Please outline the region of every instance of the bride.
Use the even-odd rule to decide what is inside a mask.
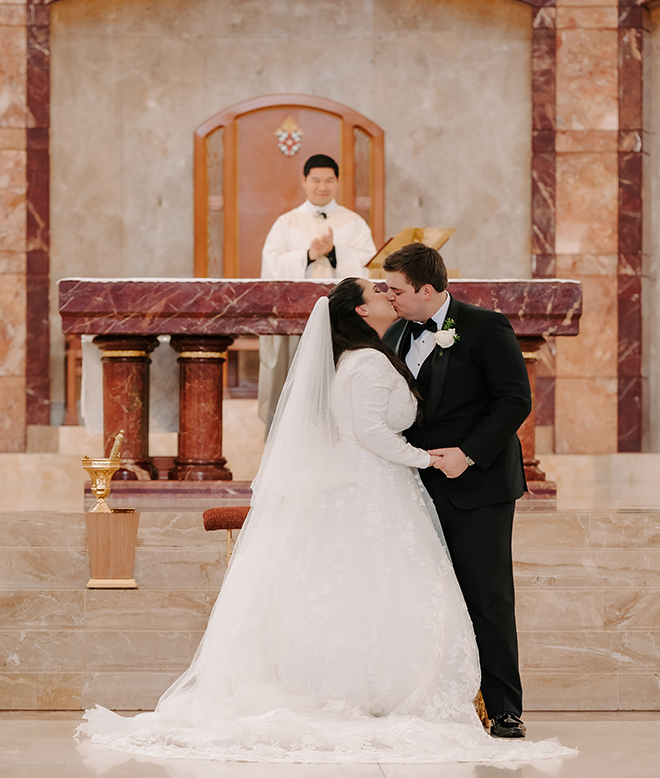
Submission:
[[[78,732],[99,744],[145,756],[269,762],[419,762],[532,760],[574,754],[553,740],[536,743],[494,740],[485,732],[472,705],[480,684],[478,657],[471,622],[443,542],[439,521],[416,470],[435,464],[428,452],[409,445],[399,433],[415,422],[418,410],[413,380],[405,367],[379,340],[397,315],[377,285],[363,279],[347,278],[316,303],[295,356],[255,482],[251,510],[240,536],[205,634],[189,669],[164,693],[154,711],[126,719],[99,706],[87,712]]]

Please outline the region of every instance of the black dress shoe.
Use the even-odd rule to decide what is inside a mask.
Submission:
[[[494,717],[491,721],[490,732],[491,736],[497,737],[514,738],[525,738],[526,730],[525,726],[521,720],[516,714],[509,712],[501,712]]]

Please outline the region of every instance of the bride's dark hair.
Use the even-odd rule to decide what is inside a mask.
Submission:
[[[346,351],[368,348],[374,349],[384,354],[395,368],[405,379],[413,395],[420,401],[422,399],[413,377],[405,363],[395,355],[393,351],[383,343],[377,333],[354,309],[364,303],[363,288],[356,277],[348,277],[339,282],[328,294],[334,363],[337,364],[341,355]],[[422,405],[419,401],[420,414]]]

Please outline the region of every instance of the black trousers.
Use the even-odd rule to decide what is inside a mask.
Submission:
[[[478,509],[462,510],[455,507],[448,498],[445,479],[427,471],[420,471],[423,480],[436,506],[459,584],[462,590],[474,628],[480,658],[482,678],[481,688],[487,711],[491,718],[504,711],[522,714],[522,688],[519,671],[511,545],[513,520],[515,502],[497,504]]]

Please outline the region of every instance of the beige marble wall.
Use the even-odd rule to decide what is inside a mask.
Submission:
[[[26,293],[26,142],[25,137],[26,115],[26,32],[24,3],[16,2],[7,3],[0,0],[0,131],[0,451],[23,451],[25,447],[25,367],[26,321],[25,305]]]
[[[162,0],[157,5],[140,0],[65,0],[52,6],[51,227],[53,390],[58,398],[62,392],[61,341],[54,282],[65,275],[188,276],[192,274],[192,131],[201,121],[224,107],[253,96],[278,92],[294,92],[325,96],[353,107],[376,121],[386,131],[387,235],[406,225],[456,226],[457,230],[445,250],[447,262],[468,277],[530,276],[530,64],[531,8],[512,0],[340,0],[245,3],[240,0]]]
[[[578,338],[557,338],[556,351],[556,388],[555,449],[558,454],[605,454],[617,451],[618,343],[617,296],[618,230],[618,31],[617,1],[557,0],[556,230],[557,276],[575,278],[583,283],[584,309]]]

